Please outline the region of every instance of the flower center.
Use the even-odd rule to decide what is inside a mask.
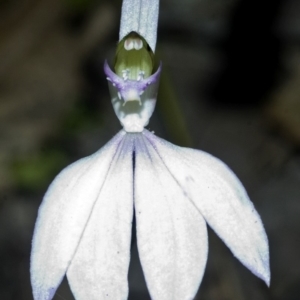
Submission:
[[[115,71],[117,75],[125,80],[132,80],[139,81],[144,79],[148,77],[152,74],[154,61],[153,53],[144,38],[143,38],[135,32],[131,32],[120,41],[117,47],[115,62]]]

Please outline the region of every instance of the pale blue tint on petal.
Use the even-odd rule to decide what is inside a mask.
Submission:
[[[97,196],[97,200],[71,264],[67,272],[67,276],[72,292],[77,300],[102,300],[106,299],[119,300],[123,300],[127,299],[128,293],[128,287],[127,278],[130,256],[131,233],[133,213],[133,164],[132,159],[133,145],[132,136],[127,134],[120,145],[108,172],[104,183]]]
[[[51,300],[65,273],[72,259],[86,225],[108,172],[110,166],[116,155],[120,143],[125,135],[125,131],[121,131],[104,147],[94,154],[78,161],[67,167],[58,175],[50,186],[39,209],[38,216],[35,227],[32,245],[31,262],[30,272],[34,298],[36,300]]]
[[[151,48],[153,52],[155,51],[157,35],[157,29],[159,9],[159,0],[123,0],[121,16],[120,30],[119,35],[119,40],[121,40],[128,34],[133,31],[137,32],[140,35],[145,39]]]
[[[176,181],[164,163],[165,157],[161,158],[148,140],[141,134],[137,134],[135,142],[135,162],[134,181],[135,211],[136,217],[138,250],[147,285],[153,300],[189,300],[194,299],[202,279],[206,264],[208,252],[206,224],[202,216],[188,199],[184,191]]]
[[[226,244],[238,259],[257,276],[264,280],[268,286],[270,282],[269,255],[268,240],[261,220],[241,183],[231,170],[222,162],[218,159],[202,151],[178,147],[156,137],[145,129],[144,134],[154,146],[167,167],[187,194],[191,201],[203,216],[207,222]]]

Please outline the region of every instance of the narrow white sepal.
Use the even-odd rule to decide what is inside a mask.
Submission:
[[[114,160],[118,147],[126,132],[120,131],[112,140],[96,153],[90,156],[80,160],[67,167],[58,175],[50,186],[39,209],[38,216],[35,227],[32,245],[30,273],[34,299],[37,300],[51,300],[53,297],[58,286],[62,280],[80,241],[81,237],[105,180],[112,161]]]
[[[140,35],[146,40],[153,52],[155,51],[157,35],[157,29],[159,9],[159,0],[123,0],[121,16],[121,20],[119,36],[119,42],[128,34],[133,31],[138,33]]]
[[[206,224],[202,216],[195,208],[167,168],[164,163],[151,144],[141,133],[136,139],[135,146],[136,159],[134,177],[135,204],[138,250],[147,285],[152,299],[157,300],[190,300],[194,299],[202,279],[206,264],[208,252]]]
[[[133,147],[132,136],[127,134],[124,137],[122,142],[106,176],[104,184],[97,196],[97,200],[74,257],[67,272],[67,277],[72,291],[76,300],[105,300],[109,299],[116,300],[126,300],[128,295],[128,288],[127,277],[130,258],[130,250],[133,212],[133,172],[132,157]]]
[[[144,130],[144,134],[155,148],[169,170],[186,193],[191,202],[194,203],[207,222],[220,237],[240,261],[257,276],[265,281],[268,286],[270,282],[269,253],[267,236],[260,218],[241,183],[235,175],[223,162],[207,153],[202,151],[179,147],[171,144],[166,141],[156,137],[148,131]]]

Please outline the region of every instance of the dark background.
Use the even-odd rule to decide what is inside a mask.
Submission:
[[[243,182],[265,225],[270,244],[271,266],[271,285],[269,289],[237,261],[213,232],[209,232],[210,250],[207,268],[197,299],[204,300],[251,300],[269,299],[300,300],[300,152],[300,2],[296,0],[201,0],[162,0],[158,32],[157,55],[163,62],[163,72],[157,108],[148,128],[160,136],[176,144],[201,149],[211,153],[226,162]],[[63,167],[81,157],[91,154],[107,142],[121,128],[111,106],[107,85],[102,69],[105,58],[112,59],[118,36],[121,1],[70,0],[0,0],[0,274],[0,300],[32,300],[29,278],[29,259],[31,238],[38,207],[49,183]],[[135,248],[133,246],[129,278],[130,286],[130,300],[148,298],[139,266]],[[54,299],[73,299],[65,281]]]

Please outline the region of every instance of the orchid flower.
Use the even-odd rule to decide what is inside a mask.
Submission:
[[[135,213],[138,250],[142,267],[151,297],[156,300],[181,300],[194,298],[202,279],[208,255],[207,223],[229,248],[237,259],[268,285],[270,281],[268,241],[262,222],[240,181],[224,163],[205,152],[176,146],[156,136],[145,128],[154,110],[161,67],[153,72],[153,54],[155,50],[159,0],[123,0],[120,35],[113,72],[106,62],[104,68],[109,85],[114,110],[124,128],[95,154],[80,160],[67,167],[58,175],[50,186],[39,209],[33,237],[31,260],[31,281],[35,300],[50,300],[66,274],[72,292],[77,300],[127,299],[132,223]]]

